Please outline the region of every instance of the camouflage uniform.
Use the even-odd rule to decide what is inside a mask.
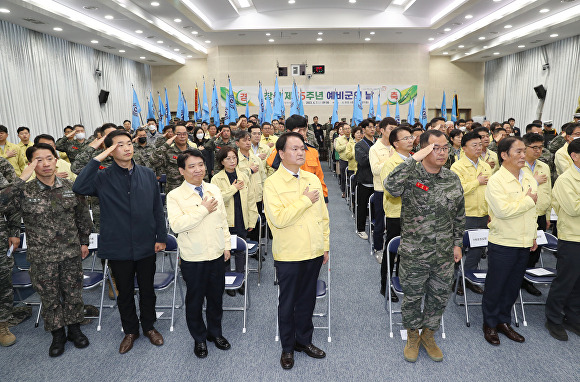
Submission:
[[[549,158],[547,162],[543,159],[547,156],[545,155],[546,148],[543,149],[541,158],[538,159],[545,162],[549,165],[551,177],[552,185],[554,185],[556,180],[558,176],[556,169],[555,160],[555,154],[560,148],[564,146],[566,142],[566,138],[562,135],[558,135],[549,142],[548,146],[548,150]]]
[[[10,200],[6,210],[10,214],[21,211],[27,234],[27,259],[31,264],[29,272],[34,289],[40,296],[42,304],[42,314],[47,332],[69,325],[80,323],[84,320],[84,305],[82,297],[83,276],[80,245],[88,245],[92,226],[86,200],[83,196],[76,194],[72,191],[72,181],[55,177],[54,186],[48,186],[36,179],[27,183],[17,180],[13,186],[4,190]]]
[[[70,140],[65,136],[56,141],[56,150],[66,153],[69,160],[71,164],[75,161],[77,156],[88,144],[90,140],[85,140],[84,142],[80,142],[75,139]]]
[[[134,149],[134,153],[133,155],[134,159],[138,158],[134,161],[138,164],[142,165],[151,169],[156,172],[152,165],[152,160],[154,153],[155,149],[156,148],[148,144],[144,146],[139,145],[137,142],[133,144]],[[139,160],[142,163],[138,163]]]
[[[498,146],[496,141],[491,141],[488,146],[488,149],[495,152],[496,154],[498,151]]]
[[[166,183],[165,192],[166,194],[178,187],[183,183],[183,176],[180,174],[177,163],[177,156],[183,152],[174,143],[170,146],[166,143],[155,150],[152,159],[152,164],[158,172],[157,171],[157,176],[164,174],[166,175]],[[188,140],[187,144],[188,148],[196,148],[198,147]]]
[[[8,237],[19,237],[21,216],[20,211],[14,211],[9,214],[5,212],[5,206],[8,202],[8,198],[4,194],[0,194],[0,322],[9,321],[12,315],[13,303],[12,271],[14,264],[13,256],[9,257],[5,255],[8,249]],[[5,188],[16,179],[16,175],[13,166],[4,158],[0,157],[0,189]]]
[[[313,129],[310,126],[307,130],[307,142],[311,145],[318,150],[319,150],[319,146],[314,133]]]
[[[558,135],[558,136],[552,139],[548,145],[548,148],[550,152],[555,154],[560,148],[564,146],[566,142],[566,138],[562,135]]]
[[[453,246],[462,247],[462,239],[465,226],[465,211],[463,191],[460,181],[456,174],[443,167],[438,174],[429,174],[421,164],[410,157],[394,169],[384,181],[385,188],[393,196],[402,198],[401,223],[401,241],[398,251],[400,258],[399,274],[404,296],[401,308],[404,327],[408,329],[428,328],[432,330],[437,330],[449,297],[454,270]],[[425,302],[423,312],[420,311],[423,297]]]

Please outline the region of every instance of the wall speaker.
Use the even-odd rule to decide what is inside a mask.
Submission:
[[[99,94],[99,102],[101,105],[106,103],[108,99],[109,95],[109,92],[104,90],[101,90]]]
[[[544,86],[542,85],[538,85],[540,86],[534,87],[534,90],[538,98],[543,100],[546,96],[546,90]]]

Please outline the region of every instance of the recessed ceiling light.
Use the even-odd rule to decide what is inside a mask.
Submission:
[[[368,41],[372,40],[368,37],[364,39],[366,40],[364,41]]]
[[[518,45],[518,48],[525,48],[525,45]]]
[[[504,26],[505,29],[509,29],[512,28],[512,25],[508,25],[510,24]]]
[[[318,41],[322,41],[323,39],[319,37],[320,38],[315,39]]]
[[[444,31],[447,32],[451,31],[451,28],[445,28]]]
[[[190,55],[185,56],[188,58],[192,58],[194,56]]]
[[[542,13],[546,13],[550,11],[549,9],[545,8],[543,9],[542,9],[538,12]]]
[[[483,46],[483,49],[487,49],[489,47],[487,46]]]
[[[152,6],[156,7],[160,5],[159,2],[151,2],[151,6]]]
[[[376,32],[372,31],[368,34],[373,35],[375,35],[375,33]]]
[[[125,53],[125,50],[119,50],[119,53]]]
[[[91,40],[90,42],[94,44],[97,44],[98,42],[98,40]]]
[[[146,59],[146,57],[145,56],[141,56],[140,59]]]
[[[480,39],[478,40],[485,40],[486,38],[482,36],[478,38]]]
[[[163,41],[162,40],[158,40],[157,43],[159,44],[163,44]]]
[[[105,18],[106,19],[110,20],[114,19],[114,16],[110,15],[106,15]]]
[[[430,41],[434,41],[434,39],[435,38],[431,37],[427,39]]]
[[[198,33],[198,31],[192,31],[191,33],[195,35],[199,34]]]
[[[318,32],[318,35],[323,35],[323,32]]]
[[[173,20],[175,21],[173,22],[180,23],[182,20],[178,18],[177,18]]]
[[[468,52],[463,53],[466,55],[467,55],[471,54]]]
[[[140,34],[144,33],[143,32],[142,30],[136,30],[135,33]]]
[[[473,15],[469,14],[465,16],[465,19],[469,19],[473,18]]]
[[[180,51],[180,50],[181,49],[177,48],[172,49],[177,52]]]
[[[55,31],[62,31],[63,29],[59,27],[56,27],[52,29]]]
[[[444,52],[441,54],[445,55],[448,55],[448,52]]]
[[[553,37],[557,37],[560,35],[556,34],[551,34],[550,37],[555,38]]]
[[[205,40],[205,43],[209,44],[212,42],[209,40]]]
[[[501,53],[499,52],[494,52],[493,55],[498,55]]]
[[[271,36],[271,33],[266,33],[266,36]]]
[[[276,40],[272,39],[267,40],[270,42],[274,42]]]
[[[0,13],[10,13],[10,10],[9,10],[5,8],[0,8]]]
[[[352,4],[356,3],[356,0],[349,0],[349,3],[353,3]]]
[[[464,48],[464,45],[459,45],[458,48]]]
[[[289,0],[288,3],[290,4],[294,4],[295,2],[295,0]]]

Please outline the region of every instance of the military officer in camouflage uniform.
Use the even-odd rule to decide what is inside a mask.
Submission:
[[[72,341],[77,349],[89,346],[89,341],[80,329],[80,324],[84,319],[84,305],[82,297],[83,275],[81,259],[89,255],[88,246],[92,225],[85,197],[73,193],[71,180],[58,178],[55,174],[57,154],[53,147],[46,144],[40,143],[27,149],[26,153],[29,164],[21,176],[22,181],[28,180],[34,170],[37,179],[27,183],[17,181],[13,186],[6,189],[11,200],[7,206],[8,215],[21,211],[27,234],[27,259],[30,263],[30,275],[33,287],[40,296],[45,330],[52,332],[53,338],[49,351],[51,357],[60,356],[64,351],[66,340]],[[68,336],[64,331],[68,325]]]
[[[189,148],[198,148],[195,144],[188,139],[188,132],[183,122],[178,122],[175,128],[175,135],[167,140],[162,146],[156,149],[152,158],[152,165],[158,170],[157,175],[166,174],[166,185],[165,192],[166,194],[178,187],[183,183],[183,178],[179,171],[177,160],[178,155]],[[134,157],[136,164],[138,160]]]
[[[142,165],[150,168],[155,171],[151,163],[156,148],[152,145],[148,144],[147,139],[147,131],[143,128],[138,128],[136,131],[135,136],[132,140],[134,149],[134,155],[141,159]]]
[[[71,164],[75,161],[76,157],[83,149],[88,143],[87,139],[85,139],[86,135],[85,130],[83,125],[78,124],[73,127],[73,131],[70,132],[61,138],[56,141],[56,149],[61,152],[65,152]]]
[[[9,201],[7,195],[0,195],[0,346],[9,346],[15,343],[16,337],[9,331],[9,320],[12,316],[13,302],[13,297],[12,272],[14,264],[13,257],[5,255],[11,245],[16,249],[20,243],[20,227],[21,215],[20,211],[13,211],[11,214],[5,213],[4,205]],[[0,189],[3,189],[11,184],[16,178],[15,170],[11,164],[4,158],[0,156]]]
[[[463,191],[460,181],[456,174],[443,167],[447,159],[449,146],[443,132],[436,130],[429,130],[421,135],[420,142],[422,149],[394,169],[384,181],[385,189],[393,196],[402,198],[401,225],[401,241],[398,250],[400,257],[399,275],[404,296],[401,308],[403,321],[408,337],[404,352],[405,361],[416,362],[420,344],[424,346],[429,356],[435,361],[442,361],[443,355],[435,342],[433,334],[439,327],[442,314],[447,304],[453,279],[454,263],[460,261],[462,254],[462,239],[465,226],[465,211]],[[424,297],[424,310],[420,308]]]

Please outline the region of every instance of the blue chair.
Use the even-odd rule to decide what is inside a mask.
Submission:
[[[248,264],[248,259],[249,255],[248,246],[246,241],[236,236],[236,250],[245,252],[245,273],[231,272],[226,272],[225,275],[226,280],[225,285],[225,290],[239,290],[246,281],[246,286],[244,296],[244,301],[242,306],[233,306],[223,307],[223,311],[243,311],[243,327],[242,332],[246,334],[246,321],[250,288],[247,282],[249,269]]]
[[[400,281],[399,276],[391,276],[391,271],[390,262],[387,258],[383,260],[387,262],[387,284],[399,295],[401,302],[404,295]],[[389,293],[387,287],[387,292],[385,295],[385,307],[389,314],[389,336],[393,339],[393,314],[401,313],[401,310],[393,310],[393,303],[391,297],[391,293]],[[387,245],[387,252],[398,253],[398,249],[400,244],[401,236],[397,236],[392,238]],[[442,316],[441,320],[442,338],[445,339],[446,337],[444,322],[444,318]],[[397,268],[399,260],[399,256],[395,256],[395,261],[394,266]]]
[[[371,255],[373,256],[374,247],[373,234],[374,229],[375,225],[375,219],[373,218],[374,212],[373,214],[374,208],[374,202],[375,196],[374,191],[369,198],[368,205],[367,203],[368,214],[367,218],[368,224],[368,240],[371,247]]]

